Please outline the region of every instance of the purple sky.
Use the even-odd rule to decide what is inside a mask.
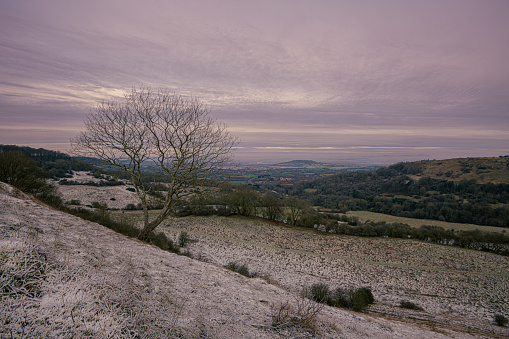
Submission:
[[[393,163],[399,161],[475,156],[496,156],[509,154],[509,0],[352,1],[324,0],[248,1],[87,0],[83,1],[0,0],[0,144],[17,144],[65,151],[69,149],[69,139],[75,136],[91,108],[104,99],[114,99],[133,86],[165,87],[184,95],[197,96],[211,108],[213,115],[230,126],[229,130],[242,140],[236,153],[236,161],[263,161],[274,162],[299,159],[333,162]]]

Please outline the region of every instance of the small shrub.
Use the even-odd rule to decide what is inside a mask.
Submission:
[[[309,299],[335,307],[345,308],[360,312],[366,309],[370,304],[374,303],[375,300],[370,288],[366,287],[362,287],[357,289],[352,289],[346,290],[341,288],[331,291],[327,284],[314,284],[304,292]]]
[[[234,262],[231,262],[224,266],[224,267],[230,270],[238,273],[249,278],[253,278],[258,276],[255,272],[251,273],[246,265],[240,265]]]
[[[193,254],[188,250],[184,250],[186,251],[181,251],[177,254],[179,254],[183,256],[189,257],[190,258],[194,258]]]
[[[217,214],[216,210],[211,206],[205,206],[197,205],[192,207],[192,214],[198,216],[208,216]]]
[[[136,205],[132,204],[134,203],[131,203],[127,204],[124,208],[124,210],[141,210],[142,208],[141,204],[140,203]]]
[[[495,322],[498,326],[505,326],[509,321],[506,317],[500,314],[496,314],[494,318]]]
[[[117,222],[112,220],[110,223],[110,226],[106,226],[109,228],[117,232],[122,234],[133,238],[137,237],[139,233],[139,229],[135,226],[132,224],[124,222]]]
[[[317,302],[329,304],[330,300],[330,291],[328,285],[321,283],[320,284],[316,284],[312,285],[309,291],[311,299]]]
[[[371,289],[366,287],[363,287],[353,291],[352,298],[352,306],[351,306],[353,310],[358,312],[362,311],[374,302],[374,298],[372,294]]]
[[[165,233],[161,232],[153,232],[149,234],[149,241],[154,245],[164,250],[169,251],[175,253],[180,253],[180,251],[179,247],[175,246],[172,240],[167,237]]]
[[[228,216],[232,215],[232,213],[230,209],[226,206],[222,205],[218,205],[216,209],[216,214],[219,216]]]
[[[104,210],[89,210],[82,208],[70,209],[62,209],[67,212],[83,219],[98,223],[119,233],[126,235],[130,237],[138,237],[139,231],[134,225],[124,222],[120,222],[113,220],[108,212]]]
[[[107,207],[108,206],[104,203],[102,203],[95,201],[91,203],[91,205],[93,208],[102,209],[106,209]]]
[[[331,298],[332,303],[328,305],[341,308],[351,309],[351,299],[349,295],[348,291],[342,290],[344,289],[338,287],[332,294]]]
[[[176,214],[177,217],[184,217],[189,216],[193,214],[192,210],[189,206],[179,207],[178,209],[175,214]],[[127,210],[127,205],[126,208]],[[131,203],[130,205],[132,205]]]
[[[187,232],[183,231],[182,231],[179,236],[178,240],[180,248],[181,247],[187,247],[187,245],[189,241],[189,236]]]
[[[422,311],[423,309],[423,308],[419,306],[412,302],[406,301],[401,301],[400,303],[400,307],[402,308],[415,310]]]
[[[72,199],[74,200],[69,201],[68,204],[71,205],[81,205],[81,204],[80,200]]]

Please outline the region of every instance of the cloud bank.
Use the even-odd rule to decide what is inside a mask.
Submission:
[[[69,138],[76,134],[89,110],[103,99],[119,98],[124,90],[141,85],[170,88],[181,94],[199,97],[242,141],[237,153],[238,161],[309,159],[334,162],[347,161],[386,163],[405,160],[509,154],[509,46],[507,42],[509,4],[505,1],[437,1],[419,2],[397,1],[210,1],[92,1],[3,1],[0,9],[0,143],[37,145],[64,150],[69,147]]]

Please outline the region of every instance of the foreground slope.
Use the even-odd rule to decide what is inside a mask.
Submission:
[[[133,239],[129,239],[97,224],[85,221],[41,205],[7,185],[0,183],[0,252],[2,295],[0,318],[0,337],[109,337],[113,338],[152,337],[252,338],[309,337],[313,333],[297,327],[273,328],[271,316],[279,303],[288,301],[292,304],[299,300],[298,296],[260,279],[249,279],[215,265],[172,254]],[[324,307],[318,316],[315,336],[337,338],[438,338],[446,336],[469,338],[468,334],[442,328],[439,333],[397,321],[332,308]]]

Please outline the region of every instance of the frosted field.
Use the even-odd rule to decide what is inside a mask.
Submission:
[[[377,303],[370,308],[369,313],[397,317],[409,322],[457,328],[467,328],[474,333],[482,333],[499,330],[491,325],[494,313],[509,314],[509,258],[488,253],[438,245],[410,240],[354,237],[320,233],[315,231],[252,219],[235,217],[187,217],[170,220],[163,229],[176,240],[180,231],[186,231],[194,241],[190,245],[192,253],[206,261],[220,265],[224,265],[232,261],[247,265],[250,271],[256,272],[288,290],[296,292],[314,283],[324,282],[333,287],[352,287],[371,286]],[[410,301],[424,308],[424,312],[405,310],[397,307],[402,300]]]
[[[249,284],[256,283],[276,289],[283,295],[293,298],[299,294],[303,287],[319,282],[326,282],[331,288],[371,286],[377,302],[368,309],[368,315],[325,307],[320,316],[327,328],[334,323],[344,336],[351,327],[348,337],[361,337],[366,325],[372,330],[372,321],[390,328],[389,332],[371,332],[374,337],[398,337],[402,328],[411,328],[405,337],[426,337],[444,334],[455,337],[476,337],[509,336],[509,330],[493,325],[493,316],[498,313],[509,315],[509,258],[488,253],[443,246],[410,240],[354,237],[327,234],[254,219],[234,217],[187,217],[171,219],[158,228],[176,240],[181,231],[186,231],[191,237],[190,249],[194,256],[210,269],[223,272],[222,266],[232,261],[247,265],[250,271],[259,273],[264,279],[247,279],[227,271],[227,277],[231,274]],[[201,279],[201,273],[208,277],[218,274],[213,272],[199,273],[191,278],[184,269],[173,273],[178,280],[190,286]],[[111,211],[112,215],[125,221],[134,222],[139,216],[139,211]],[[222,278],[209,285],[199,285],[206,290],[200,298],[210,298],[213,294],[207,293],[207,289],[231,284]],[[224,293],[234,298],[245,298],[244,287],[227,287]],[[98,201],[105,202],[110,198],[111,192],[93,186]],[[410,301],[425,309],[420,311],[402,309],[397,306],[403,300]],[[269,305],[281,297],[262,297],[266,318],[270,311]],[[129,255],[123,250],[125,257],[137,264],[136,254]],[[172,257],[171,262],[190,259],[163,253]],[[68,192],[79,192],[83,186],[76,186]],[[168,292],[164,284],[157,287]],[[417,328],[430,333],[414,332]],[[115,245],[130,248],[126,243]],[[115,257],[118,253],[113,250],[111,255]],[[118,202],[123,202],[120,194]],[[64,200],[69,200],[64,194]]]

